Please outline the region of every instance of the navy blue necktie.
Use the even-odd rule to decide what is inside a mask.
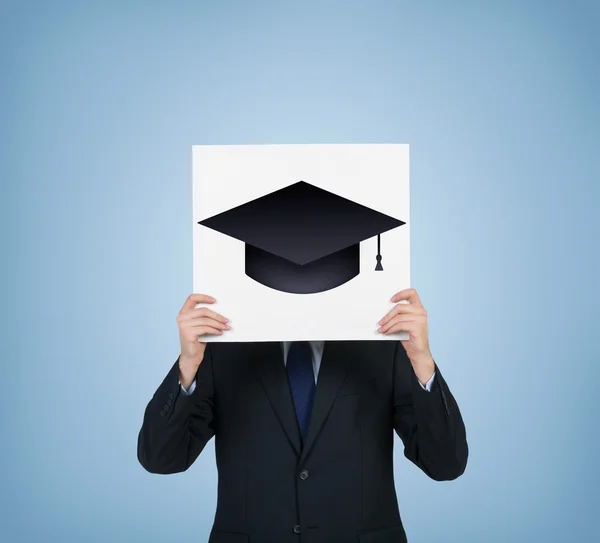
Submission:
[[[292,342],[287,356],[286,367],[297,418],[303,441],[305,441],[308,428],[313,401],[316,388],[314,377],[312,357],[312,353],[309,342],[305,341]]]

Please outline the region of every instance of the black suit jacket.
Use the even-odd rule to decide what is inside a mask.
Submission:
[[[404,455],[430,477],[438,481],[455,479],[465,471],[468,453],[464,424],[457,404],[438,368],[430,393],[420,386],[404,349],[398,341],[325,342],[306,442],[302,444],[280,343],[209,343],[197,374],[197,387],[188,397],[179,391],[177,360],[147,405],[138,439],[138,460],[148,472],[163,474],[182,472],[188,469],[214,435],[218,473],[218,500],[209,543],[403,543],[407,541],[400,517],[393,475],[394,430],[404,443]]]

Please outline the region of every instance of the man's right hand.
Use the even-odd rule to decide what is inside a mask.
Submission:
[[[199,337],[206,335],[222,335],[224,330],[230,330],[227,318],[205,307],[195,308],[198,303],[214,304],[216,300],[211,296],[203,294],[191,294],[187,299],[177,317],[181,348],[181,353],[179,359],[179,377],[181,383],[187,391],[194,380],[198,368],[203,359],[206,346],[206,342],[200,342]]]

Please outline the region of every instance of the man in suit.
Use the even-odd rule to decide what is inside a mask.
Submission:
[[[429,350],[427,315],[414,288],[397,293],[391,300],[397,303],[379,323],[379,334],[409,331],[408,341],[362,341],[255,343],[200,343],[199,336],[227,333],[229,319],[200,304],[212,304],[217,300],[204,294],[191,294],[177,317],[182,352],[147,405],[138,439],[138,460],[151,473],[168,474],[186,471],[214,435],[219,479],[217,507],[209,543],[407,543],[399,512],[393,473],[393,431],[403,442],[405,456],[436,482],[458,478],[466,468],[468,453],[465,427],[456,402]]]

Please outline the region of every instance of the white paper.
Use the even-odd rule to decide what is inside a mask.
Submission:
[[[290,145],[210,146],[193,146],[193,288],[195,293],[209,294],[218,300],[209,307],[230,319],[232,328],[221,336],[202,336],[203,341],[384,340],[408,339],[406,331],[387,336],[377,332],[379,320],[395,305],[390,299],[396,292],[410,287],[409,148],[408,144],[296,144]],[[407,223],[380,235],[383,271],[376,271],[377,236],[360,243],[360,274],[350,281],[334,289],[314,294],[289,294],[269,288],[244,275],[244,242],[197,224],[202,220],[302,180]]]

